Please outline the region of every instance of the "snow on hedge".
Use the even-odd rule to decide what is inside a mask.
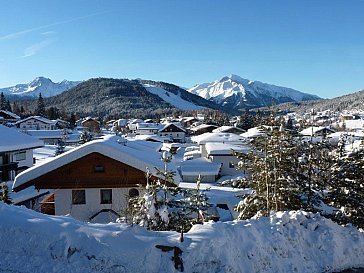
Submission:
[[[246,221],[207,223],[203,225],[195,225],[185,236],[185,241],[180,244],[178,232],[150,232],[138,226],[130,226],[123,224],[90,224],[77,221],[70,217],[48,216],[21,207],[9,206],[0,202],[0,272],[147,272],[176,272],[171,257],[174,252],[163,252],[154,246],[159,245],[177,246],[183,251],[182,256],[185,272],[328,272],[345,268],[364,265],[364,234],[351,227],[342,227],[318,215],[304,212],[287,212],[277,213],[268,218],[263,218]]]

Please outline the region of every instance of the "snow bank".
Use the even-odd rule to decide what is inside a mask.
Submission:
[[[284,212],[273,215],[269,218],[262,218],[248,221],[208,223],[204,225],[195,225],[185,236],[185,241],[180,244],[177,232],[149,232],[138,226],[133,227],[123,224],[89,224],[80,222],[68,217],[59,217],[43,215],[21,207],[10,206],[0,203],[0,251],[1,255],[0,268],[3,272],[170,272],[176,272],[171,260],[172,252],[161,252],[155,245],[177,246],[183,251],[182,256],[185,272],[328,272],[348,267],[364,265],[364,235],[352,227],[344,228],[318,215],[301,212]]]

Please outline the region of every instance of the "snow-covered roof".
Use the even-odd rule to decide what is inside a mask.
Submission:
[[[28,117],[22,120],[17,121],[15,124],[15,125],[25,122],[29,120],[34,119],[43,123],[48,124],[55,125],[57,121],[51,120],[48,119],[40,116],[32,116]]]
[[[193,127],[189,128],[191,129],[189,130],[196,131],[203,129],[212,127],[217,128],[217,126],[209,124],[200,124],[200,125]]]
[[[63,131],[61,130],[27,130],[26,133],[38,139],[61,139]]]
[[[241,144],[244,139],[243,137],[236,134],[230,133],[205,133],[200,135],[191,137],[191,140],[199,144],[204,144],[210,142],[215,142],[226,143],[226,142],[230,143]]]
[[[181,170],[182,176],[191,175],[196,175],[201,174],[202,176],[205,175],[218,175],[221,165],[219,164],[213,163],[208,160],[205,158],[195,158],[197,159],[186,160],[188,161],[183,161],[181,164]]]
[[[186,130],[182,127],[180,123],[168,123],[166,124],[159,130],[160,132],[165,131],[168,127],[173,126],[173,125],[177,127],[177,129],[179,129],[184,132],[186,132]]]
[[[157,176],[155,167],[162,169],[165,167],[161,159],[161,154],[157,152],[149,146],[150,144],[141,140],[127,141],[125,144],[124,140],[120,145],[117,140],[123,139],[114,135],[110,135],[97,140],[92,141],[78,147],[63,154],[51,160],[30,168],[17,175],[14,181],[13,189],[51,171],[55,170],[67,164],[94,152],[99,153],[140,170],[144,172],[148,166],[151,174]],[[168,164],[168,169],[175,172],[177,168],[172,164]],[[175,179],[176,184],[180,183],[180,178],[176,171]]]
[[[162,124],[150,123],[137,123],[136,128],[138,130],[159,130],[164,127]]]
[[[43,142],[28,135],[20,132],[13,128],[9,128],[5,126],[1,125],[0,126],[0,152],[7,152],[19,150],[24,150],[31,149],[44,146]]]
[[[93,121],[99,123],[101,123],[96,119],[91,117],[87,117],[81,121],[81,125],[82,124],[88,121]]]
[[[249,129],[248,128],[247,132],[240,134],[242,136],[246,138],[253,138],[261,136],[264,136],[265,134],[260,127],[254,127]]]
[[[21,119],[19,116],[14,113],[13,113],[9,111],[4,110],[0,110],[0,112],[6,113],[5,114],[10,116],[15,119]]]
[[[231,126],[222,126],[220,127],[219,127],[213,130],[212,132],[217,133],[225,132],[233,129],[241,132],[241,133],[245,132],[245,130],[237,127]]]
[[[235,151],[236,152],[247,153],[252,148],[250,148],[246,146],[239,145],[235,145],[224,143],[218,143],[210,142],[205,144],[205,148],[208,155],[233,155]]]
[[[320,126],[316,127],[317,126],[312,126],[310,127],[309,127],[305,129],[300,132],[301,135],[310,136],[314,135],[321,131],[327,130],[328,131],[333,132],[335,131],[329,128]]]

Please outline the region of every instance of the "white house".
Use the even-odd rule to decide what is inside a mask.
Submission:
[[[169,137],[171,140],[171,142],[175,142],[184,143],[185,141],[186,130],[177,125],[173,123],[169,123],[165,125],[164,126],[164,127],[158,131],[159,136],[165,137]]]
[[[56,125],[57,121],[51,120],[48,119],[40,116],[32,116],[27,118],[26,118],[15,123],[16,127],[21,129],[22,130],[52,130],[56,129]]]
[[[137,123],[136,126],[135,133],[139,135],[157,135],[160,129],[163,128],[163,125],[154,123],[146,123],[142,122],[144,123]]]
[[[15,179],[12,189],[17,192],[29,187],[34,187],[38,189],[54,189],[54,194],[49,200],[44,202],[43,212],[58,215],[69,214],[75,218],[84,221],[104,222],[112,220],[116,217],[123,216],[125,212],[129,198],[138,195],[143,190],[147,183],[145,172],[149,168],[151,176],[149,181],[157,179],[158,175],[155,168],[164,169],[164,165],[160,158],[161,154],[156,151],[155,143],[148,143],[140,140],[128,141],[117,136],[108,135],[101,139],[95,140],[67,152],[51,160],[29,169],[18,175]],[[167,183],[172,186],[180,183],[180,176],[176,173],[175,184]],[[171,163],[167,168],[172,171],[177,171],[175,166]]]
[[[221,165],[220,176],[229,175],[235,175],[244,172],[238,169],[237,171],[238,164],[240,161],[235,154],[236,152],[241,153],[248,153],[251,148],[247,146],[222,143],[216,143],[210,142],[205,144],[205,150],[206,154],[204,155],[213,163]]]
[[[15,129],[0,125],[0,181],[4,181],[13,180],[16,174],[25,169],[33,166],[33,149],[38,148],[44,146],[44,143],[26,134],[19,132]]]

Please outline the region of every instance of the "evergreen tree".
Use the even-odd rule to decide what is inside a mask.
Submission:
[[[269,215],[270,211],[297,209],[301,208],[302,204],[300,191],[297,185],[297,172],[296,167],[298,163],[298,155],[297,146],[294,139],[289,133],[278,130],[269,131],[265,129],[265,136],[255,140],[255,149],[247,155],[239,155],[239,158],[249,162],[248,164],[239,164],[240,168],[245,168],[249,174],[245,182],[253,190],[253,194],[248,194],[241,196],[244,200],[240,202],[236,208],[239,213],[239,219],[247,219],[257,214],[264,215]]]
[[[3,92],[1,92],[0,97],[0,110],[6,110],[7,106],[7,102],[5,96]]]
[[[336,207],[338,210],[331,216],[333,220],[335,220],[341,224],[351,223],[360,228],[364,228],[364,206],[363,202],[364,198],[364,150],[362,147],[357,151],[352,152],[346,155],[339,156],[333,167],[333,178],[330,185],[327,201],[329,205]]]
[[[55,156],[59,155],[65,152],[65,142],[63,140],[59,139],[57,142],[56,150],[55,152]]]
[[[82,144],[83,144],[92,140],[92,134],[86,131],[82,131],[80,135],[80,138],[79,143]]]
[[[44,101],[44,100],[41,93],[39,93],[39,95],[37,103],[37,107],[35,113],[37,115],[41,116],[45,116],[46,114],[45,106]]]
[[[2,191],[0,193],[0,201],[2,201],[7,204],[12,204],[11,199],[9,195],[9,190],[6,182],[3,182],[2,185]]]

